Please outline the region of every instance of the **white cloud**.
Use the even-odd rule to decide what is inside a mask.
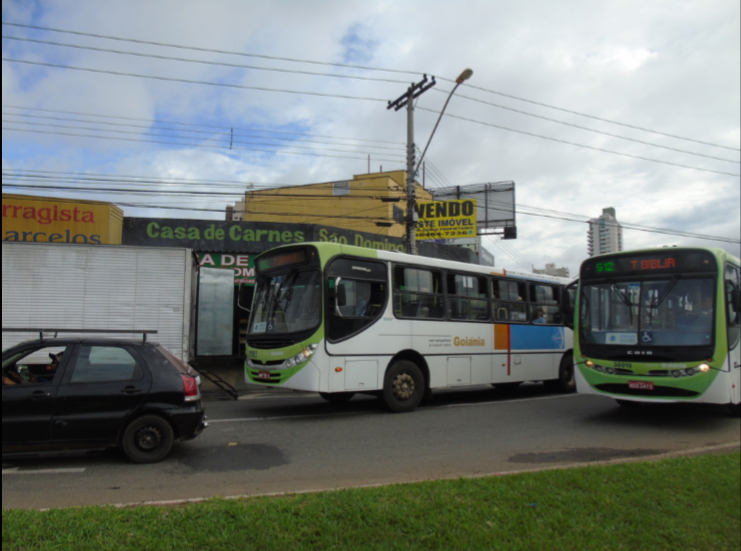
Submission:
[[[269,2],[172,0],[46,1],[35,4],[12,0],[3,2],[3,20],[136,39],[323,62],[342,62],[416,72],[406,75],[158,47],[4,26],[5,34],[108,48],[257,66],[384,78],[400,82],[353,80],[178,62],[4,40],[4,56],[163,77],[382,99],[376,102],[172,82],[3,62],[3,104],[89,113],[143,120],[106,119],[138,126],[112,127],[136,134],[118,134],[118,138],[141,139],[155,120],[182,123],[169,128],[209,130],[205,134],[190,133],[185,146],[3,131],[3,169],[32,167],[73,172],[100,172],[288,184],[327,181],[366,172],[370,153],[372,170],[404,168],[405,112],[387,111],[386,105],[426,72],[453,79],[467,66],[475,73],[451,101],[447,113],[530,134],[444,117],[426,156],[451,184],[515,180],[519,204],[593,217],[613,205],[621,222],[736,238],[741,232],[739,178],[664,164],[671,163],[738,174],[740,129],[739,8],[737,1],[659,0],[653,2],[568,0],[563,2],[487,0],[378,2],[326,0]],[[491,247],[502,262],[528,259],[537,266],[549,262],[570,266],[573,274],[586,253],[586,224],[519,214],[519,239]],[[266,146],[239,142],[231,151],[222,136],[252,128],[386,142],[391,149],[376,149],[377,142],[356,142],[352,153],[331,152],[349,141],[314,137],[327,143],[295,142],[305,147],[324,148],[323,156],[263,153]],[[466,96],[613,134],[731,160],[726,162],[663,149],[558,124],[469,100]],[[484,91],[480,88],[695,140],[729,146],[730,150],[619,126]],[[627,247],[673,244],[718,244],[647,232],[625,231]],[[442,81],[418,99],[417,107],[440,110],[452,85]],[[435,112],[415,111],[415,142],[423,148],[437,119]],[[150,211],[148,215],[179,216],[179,211]],[[582,148],[572,143],[614,151],[633,157]],[[146,139],[176,142],[175,138],[149,135]],[[428,171],[429,186],[443,183]],[[738,245],[720,244],[738,255]],[[528,134],[541,135],[573,144],[548,140]]]

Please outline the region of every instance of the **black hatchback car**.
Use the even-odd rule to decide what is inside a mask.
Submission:
[[[161,346],[144,341],[95,338],[55,338],[27,341],[2,352],[2,456],[58,450],[97,449],[119,446],[129,459],[137,463],[152,463],[162,460],[169,452],[175,440],[193,439],[208,425],[201,401],[198,373]]]

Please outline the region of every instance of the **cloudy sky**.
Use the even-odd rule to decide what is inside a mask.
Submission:
[[[427,152],[426,185],[430,188],[512,180],[516,185],[518,240],[485,239],[499,266],[522,269],[554,262],[575,272],[586,255],[587,219],[613,206],[624,229],[625,248],[672,245],[709,245],[740,254],[740,17],[738,0],[478,0],[378,0],[239,0],[3,0],[3,192],[101,199],[119,204],[129,216],[223,219],[223,209],[251,184],[254,189],[346,179],[370,171],[405,169],[406,114],[385,108],[424,74],[436,76],[437,84],[416,101],[415,142],[423,148],[458,74],[469,66],[475,74],[455,92]],[[102,194],[102,187],[123,191]]]

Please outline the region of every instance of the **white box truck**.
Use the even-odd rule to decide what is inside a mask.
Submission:
[[[38,332],[7,332],[7,328],[131,331],[132,334],[112,333],[104,336],[124,338],[139,338],[142,331],[158,331],[148,339],[160,343],[178,357],[187,362],[193,358],[197,260],[190,249],[123,246],[13,242],[4,241],[2,245],[2,350],[23,341],[39,338]]]

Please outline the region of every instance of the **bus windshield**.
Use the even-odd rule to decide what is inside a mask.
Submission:
[[[273,273],[266,276],[258,276],[256,286],[252,313],[249,325],[249,334],[288,334],[303,331],[318,326],[321,320],[321,303],[320,274],[318,270],[304,270],[292,269],[277,274]]]
[[[624,279],[617,281],[609,279],[593,283],[583,282],[579,323],[580,337],[585,344],[617,346],[707,346],[712,344],[714,312],[714,279],[709,277],[689,278],[676,274],[665,278],[648,280]]]

